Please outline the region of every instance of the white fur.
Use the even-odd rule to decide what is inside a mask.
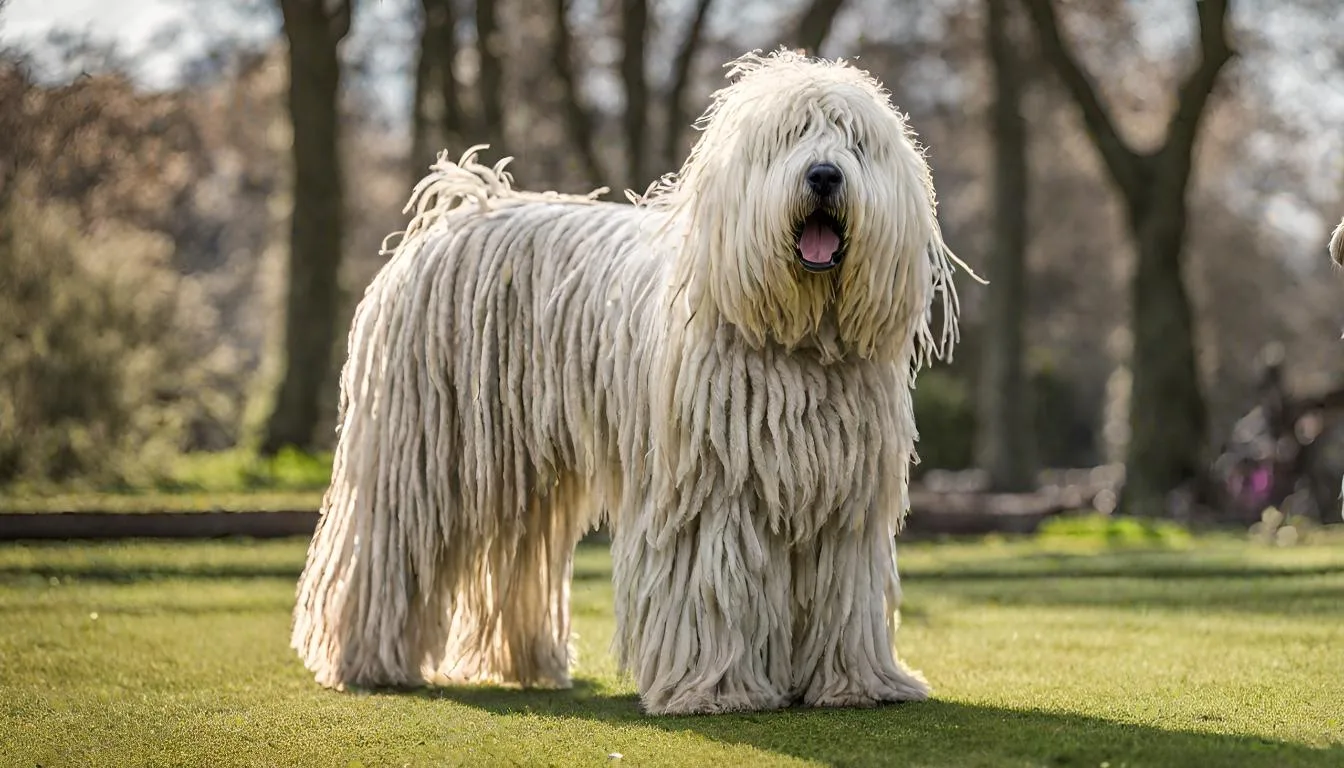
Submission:
[[[1340,223],[1334,230],[1329,245],[1329,252],[1335,264],[1344,266],[1344,219]]]
[[[917,369],[955,343],[957,309],[950,254],[940,236],[929,169],[907,126],[877,82],[852,66],[780,53],[739,58],[702,121],[704,133],[679,174],[662,180],[632,206],[513,190],[507,172],[478,165],[472,149],[455,165],[442,157],[411,197],[416,216],[356,311],[342,380],[341,423],[333,477],[301,580],[292,643],[320,683],[333,687],[478,682],[564,687],[570,683],[568,581],[578,537],[605,518],[612,529],[618,653],[650,713],[718,712],[806,705],[863,705],[927,697],[929,687],[892,650],[900,596],[894,537],[907,507],[906,486],[916,435],[910,394]],[[794,234],[805,209],[804,171],[823,159],[843,170],[849,253],[836,272],[810,275],[796,264]],[[936,339],[929,326],[935,293],[942,296],[943,332]]]

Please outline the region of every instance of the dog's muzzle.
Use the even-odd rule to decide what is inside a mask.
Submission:
[[[837,210],[837,202],[841,199],[844,180],[842,172],[832,163],[823,162],[811,166],[805,176],[806,185],[815,203],[814,208],[798,225],[796,233],[796,250],[800,265],[806,270],[812,272],[826,272],[840,265],[845,253],[845,229],[843,223],[832,211]]]

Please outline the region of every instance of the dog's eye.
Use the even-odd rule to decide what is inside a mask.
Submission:
[[[866,157],[866,145],[860,140],[856,140],[854,146],[854,153],[860,158]]]

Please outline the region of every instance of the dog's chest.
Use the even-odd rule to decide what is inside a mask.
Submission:
[[[902,387],[895,366],[870,363],[821,364],[814,356],[769,351],[741,353],[712,355],[703,360],[682,391],[696,406],[687,413],[680,466],[700,465],[698,469],[720,475],[730,493],[746,493],[772,517],[799,522],[805,519],[819,522],[846,508],[871,506],[876,495],[901,474],[898,466],[908,458],[913,442],[913,421],[908,402],[908,388]]]

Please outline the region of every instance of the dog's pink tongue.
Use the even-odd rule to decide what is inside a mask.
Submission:
[[[810,263],[821,264],[828,264],[839,247],[839,238],[832,229],[819,221],[809,219],[806,223],[800,236],[798,246],[803,259]]]

